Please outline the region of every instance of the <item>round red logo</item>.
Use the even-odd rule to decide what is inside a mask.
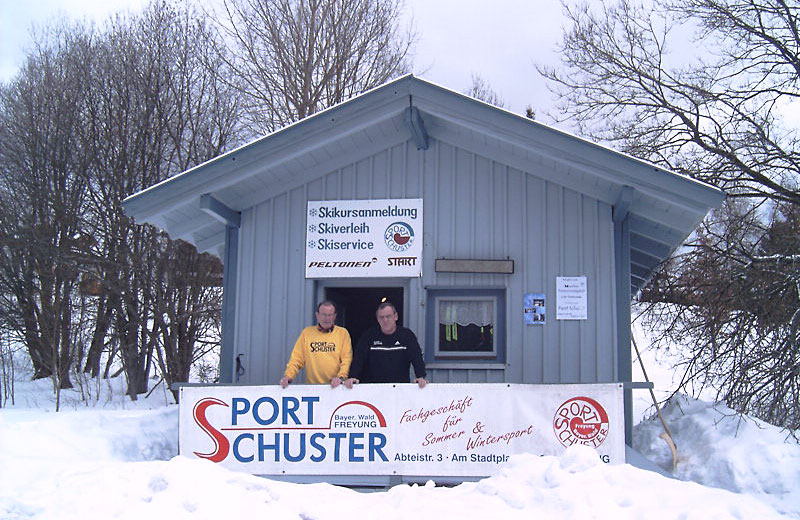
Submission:
[[[607,414],[603,407],[596,401],[587,397],[575,397],[563,403],[555,413],[553,424],[555,434],[561,444],[565,446],[579,444],[596,447],[602,444],[608,434],[609,422]]]

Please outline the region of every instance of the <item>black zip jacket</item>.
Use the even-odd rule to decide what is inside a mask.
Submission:
[[[412,331],[399,325],[392,335],[384,335],[379,326],[375,326],[364,333],[357,344],[349,373],[351,378],[356,378],[363,383],[406,383],[410,382],[409,369],[412,364],[417,378],[426,376],[425,366],[422,356],[422,352],[416,337]]]

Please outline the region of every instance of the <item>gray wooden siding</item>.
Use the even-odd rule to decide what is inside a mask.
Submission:
[[[304,279],[306,202],[312,200],[387,198],[424,198],[424,227],[423,278],[409,281],[407,324],[424,341],[426,287],[505,288],[506,294],[507,361],[505,367],[457,369],[429,367],[434,382],[504,382],[545,383],[606,382],[615,380],[615,331],[613,226],[610,206],[537,176],[552,178],[555,165],[542,161],[523,171],[436,139],[425,152],[406,142],[371,153],[306,184],[279,195],[244,212],[240,238],[238,306],[234,354],[242,353],[246,371],[239,382],[274,384],[280,378],[292,346],[301,328],[313,322],[316,282]],[[556,321],[556,276],[587,276],[589,320]],[[514,259],[514,275],[435,273],[434,259],[441,258]],[[545,292],[547,299],[547,325],[524,326],[522,315],[523,294],[527,292]]]

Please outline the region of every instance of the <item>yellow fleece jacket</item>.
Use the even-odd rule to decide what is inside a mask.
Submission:
[[[347,329],[333,325],[333,330],[329,332],[321,332],[317,325],[304,328],[295,344],[286,368],[284,375],[289,378],[294,379],[302,368],[306,368],[306,383],[313,384],[329,383],[332,378],[337,376],[343,378],[347,378],[352,358],[352,351],[351,340]]]

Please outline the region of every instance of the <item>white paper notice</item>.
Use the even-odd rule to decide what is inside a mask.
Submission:
[[[561,320],[583,320],[588,319],[587,310],[587,278],[583,277],[557,277],[556,308],[556,319]]]

